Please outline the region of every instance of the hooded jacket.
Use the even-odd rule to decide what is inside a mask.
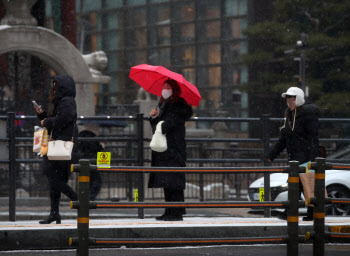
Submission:
[[[168,149],[164,152],[159,153],[159,152],[152,151],[152,158],[151,165],[161,167],[186,167],[186,143],[185,138],[186,132],[185,125],[185,121],[189,120],[193,113],[192,108],[183,98],[179,98],[179,100],[175,102],[165,102],[160,108],[158,117],[154,118],[150,117],[150,122],[153,132],[154,132],[159,121],[165,121],[162,125],[162,133],[166,135]],[[185,189],[185,174],[181,173],[150,173],[149,186],[151,188],[155,187],[156,188],[162,187],[170,189]]]
[[[285,121],[284,125],[281,129],[279,140],[268,154],[269,159],[274,160],[286,147],[289,161],[295,160],[302,164],[309,161],[313,161],[318,155],[319,148],[318,129],[318,122],[319,110],[314,104],[304,104],[291,111],[288,107],[285,113]]]
[[[53,108],[52,113],[44,112],[38,115],[39,119],[41,120],[45,119],[42,125],[47,128],[50,136],[52,131],[52,140],[60,140],[69,141],[73,138],[74,142],[77,134],[76,119],[77,121],[77,109],[75,99],[76,94],[75,83],[73,79],[68,75],[57,75],[54,79],[58,86],[58,90],[54,93]]]

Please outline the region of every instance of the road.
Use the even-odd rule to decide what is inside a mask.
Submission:
[[[281,256],[286,255],[286,245],[243,245],[239,246],[222,246],[188,247],[160,248],[122,248],[90,249],[89,254],[91,256],[138,256],[142,255],[149,256],[179,256],[177,255],[186,256],[229,256]],[[0,255],[5,256],[49,256],[53,255],[58,256],[76,256],[76,250],[57,250],[43,251],[39,250],[31,251],[26,251],[5,251],[0,252]],[[332,244],[330,245],[326,245],[326,249],[325,256],[346,256],[350,255],[350,244]],[[299,256],[308,256],[312,255],[312,244],[303,244],[299,246]]]

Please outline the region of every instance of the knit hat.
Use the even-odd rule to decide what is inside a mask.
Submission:
[[[298,107],[304,104],[305,102],[304,98],[304,94],[303,90],[297,87],[291,87],[286,91],[288,92],[282,93],[281,97],[286,98],[287,95],[291,96],[295,96],[296,98],[296,106]]]

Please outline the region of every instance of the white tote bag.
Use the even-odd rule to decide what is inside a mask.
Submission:
[[[167,142],[165,134],[162,134],[161,126],[164,121],[161,121],[157,124],[155,132],[152,138],[150,145],[151,149],[156,152],[163,152],[167,150]]]
[[[54,141],[52,141],[48,142],[48,149],[47,156],[49,160],[71,160],[71,156],[74,143],[72,141],[68,141],[56,140]]]

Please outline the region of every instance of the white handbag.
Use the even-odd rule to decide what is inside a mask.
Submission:
[[[51,140],[52,136],[52,132],[51,130],[50,138],[48,144],[48,149],[47,156],[49,160],[71,160],[72,150],[74,145],[73,140],[73,136],[71,141],[56,140],[52,141]],[[74,124],[73,133],[74,133],[75,126]]]
[[[162,134],[162,131],[161,126],[164,121],[161,121],[157,124],[155,132],[152,138],[150,145],[151,149],[156,152],[163,152],[167,150],[167,142],[165,134]]]
[[[47,156],[49,160],[71,160],[71,156],[74,143],[72,141],[68,141],[56,140],[54,141],[52,141],[48,142],[48,149]]]

